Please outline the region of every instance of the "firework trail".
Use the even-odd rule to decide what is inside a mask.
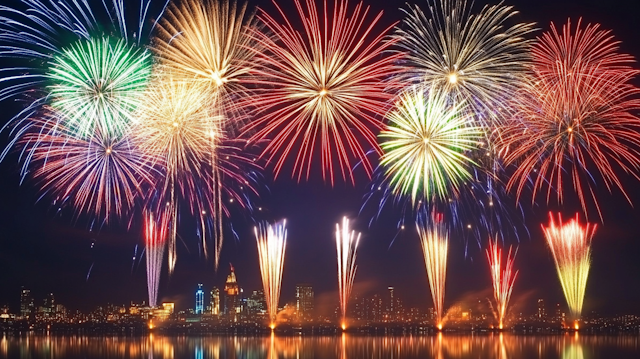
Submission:
[[[166,243],[167,233],[167,228],[162,218],[158,219],[154,217],[152,213],[147,213],[145,217],[145,234],[146,256],[147,279],[147,283],[149,299],[149,306],[153,308],[157,306],[157,298],[163,260],[164,251]]]
[[[457,195],[463,182],[472,178],[470,167],[476,164],[464,153],[476,148],[481,137],[481,130],[470,122],[470,116],[462,102],[452,106],[448,104],[446,93],[432,87],[426,93],[420,88],[415,88],[401,96],[394,110],[388,114],[389,124],[379,135],[384,153],[380,162],[385,171],[386,176],[394,194],[398,196],[410,195],[412,203],[416,207],[423,200],[430,202],[434,200],[446,200]]]
[[[264,224],[254,228],[254,230],[257,242],[260,266],[265,296],[271,329],[275,329],[275,321],[278,307],[283,269],[287,232],[285,219],[272,225]]]
[[[578,215],[564,224],[559,213],[557,223],[551,213],[549,215],[550,222],[548,228],[541,225],[554,259],[558,275],[570,310],[573,318],[576,321],[580,319],[590,265],[591,250],[590,245],[597,226],[589,224],[581,225],[578,220]]]
[[[503,329],[508,305],[515,280],[519,271],[513,271],[513,266],[517,250],[513,252],[511,246],[506,257],[506,261],[502,262],[502,249],[499,248],[497,240],[495,242],[490,240],[489,246],[486,250],[487,257],[490,267],[495,299],[496,303],[495,314],[499,324],[499,329]]]
[[[28,132],[22,135],[20,143],[25,149],[23,173],[29,172],[45,191],[56,198],[62,203],[70,202],[78,214],[82,212],[93,213],[108,222],[112,214],[119,216],[130,212],[137,198],[142,197],[141,187],[152,183],[154,172],[146,160],[126,138],[105,136],[99,130],[92,136],[86,138],[76,138],[73,131],[61,125],[56,125],[56,118],[52,119],[33,120]]]
[[[255,54],[261,52],[260,44],[255,41],[250,34],[256,26],[253,15],[247,11],[247,4],[243,2],[240,6],[234,1],[222,1],[210,0],[200,1],[190,0],[181,2],[180,5],[171,4],[164,18],[159,24],[157,37],[153,45],[153,49],[161,66],[167,71],[171,72],[173,77],[181,81],[201,83],[208,96],[213,110],[224,116],[225,120],[233,122],[224,127],[228,130],[239,128],[238,124],[247,115],[239,105],[242,100],[251,96],[251,92],[246,85],[251,82],[251,76],[256,63]]]
[[[356,263],[355,265],[357,249],[361,235],[354,230],[350,231],[349,222],[349,218],[343,217],[342,226],[336,223],[336,242],[338,265],[338,280],[340,297],[341,315],[341,326],[343,330],[346,329],[346,318],[349,300],[353,286],[357,267]]]
[[[449,235],[447,227],[437,215],[430,219],[424,217],[428,215],[422,215],[416,223],[417,230],[421,241],[434,306],[436,314],[436,324],[438,329],[442,329],[443,323],[444,304],[446,273]]]
[[[379,32],[373,29],[381,18],[382,12],[369,21],[369,10],[360,3],[351,9],[346,1],[336,0],[331,7],[326,0],[321,8],[312,0],[302,1],[294,0],[300,19],[288,19],[279,5],[274,2],[283,20],[277,19],[263,11],[257,17],[269,31],[254,31],[253,36],[266,50],[256,54],[260,66],[258,73],[265,91],[254,102],[261,114],[258,119],[245,127],[245,132],[252,131],[251,140],[272,139],[262,152],[269,162],[275,161],[274,170],[276,177],[289,162],[293,162],[293,176],[300,180],[304,177],[309,178],[318,150],[323,178],[334,184],[334,173],[354,183],[353,166],[359,162],[369,176],[374,171],[366,154],[366,145],[379,151],[374,132],[382,126],[380,119],[385,114],[397,83],[392,75],[396,73],[395,63],[401,54],[381,56],[394,42],[382,40],[389,29]],[[305,31],[299,31],[291,24],[301,21]]]
[[[507,184],[509,189],[514,189],[519,200],[523,195],[523,189],[532,187],[532,202],[540,195],[545,196],[548,203],[554,191],[559,204],[568,192],[577,196],[588,219],[587,207],[593,202],[602,220],[595,189],[596,182],[603,182],[610,192],[614,187],[627,194],[618,175],[621,170],[638,178],[637,169],[640,165],[640,120],[634,113],[640,106],[640,89],[629,83],[639,72],[630,66],[634,61],[632,56],[618,53],[618,43],[608,31],[600,30],[598,25],[581,26],[579,21],[574,31],[569,21],[559,32],[552,23],[551,31],[541,36],[533,47],[533,71],[530,83],[520,91],[519,100],[514,103],[516,115],[514,119],[501,128],[499,145],[506,163],[514,166],[514,171]]]
[[[427,14],[417,5],[410,5],[402,11],[407,15],[400,26],[396,30],[394,36],[400,49],[406,53],[406,71],[402,74],[405,82],[417,85],[433,85],[446,93],[451,102],[464,102],[469,105],[466,109],[475,119],[485,124],[500,117],[500,112],[509,110],[509,96],[519,89],[521,80],[528,70],[529,41],[526,36],[534,30],[533,24],[518,24],[511,26],[506,23],[518,14],[512,7],[503,5],[485,6],[478,14],[472,13],[473,2],[462,0],[426,0],[426,6],[428,10]]]
[[[138,115],[138,122],[133,128],[133,138],[139,148],[166,176],[153,188],[157,208],[171,213],[171,231],[169,238],[170,271],[174,269],[176,255],[175,248],[180,200],[188,201],[190,212],[198,219],[204,252],[207,256],[206,238],[212,237],[215,242],[215,266],[217,270],[223,238],[223,219],[229,216],[228,205],[236,204],[243,208],[250,206],[249,194],[256,194],[255,185],[259,168],[235,142],[227,137],[223,130],[220,116],[213,116],[209,110],[210,106],[203,85],[195,82],[189,83],[174,79],[161,73],[149,88],[144,105]]]

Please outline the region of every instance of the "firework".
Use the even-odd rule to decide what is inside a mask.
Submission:
[[[570,310],[573,317],[576,321],[580,318],[590,265],[591,248],[590,250],[591,241],[596,229],[596,225],[581,225],[578,220],[578,215],[564,224],[559,214],[557,223],[551,213],[549,214],[550,222],[548,227],[541,226],[542,228],[554,258],[558,275]]]
[[[399,99],[395,109],[388,114],[389,126],[378,135],[382,141],[381,146],[384,151],[380,164],[386,169],[386,176],[395,196],[409,194],[414,205],[423,199],[429,200],[436,199],[444,200],[458,193],[462,182],[471,179],[469,167],[475,163],[464,153],[477,147],[481,132],[479,128],[470,123],[468,112],[464,110],[464,102],[451,106],[447,104],[447,94],[432,87],[426,97],[422,89],[414,89],[406,93]]]
[[[107,38],[96,40],[83,41],[73,45],[59,56],[54,58],[47,76],[52,85],[48,87],[52,107],[61,117],[67,128],[73,129],[81,136],[92,136],[96,129],[109,136],[121,136],[126,133],[131,122],[133,111],[140,106],[151,70],[149,53],[126,45],[124,41],[113,41]]]
[[[165,173],[164,179],[158,183],[154,189],[159,208],[166,206],[172,214],[172,231],[169,236],[170,271],[175,263],[175,243],[179,209],[178,204],[181,197],[189,203],[190,212],[198,218],[205,255],[207,255],[206,239],[210,231],[215,241],[215,267],[218,268],[220,251],[223,241],[223,218],[229,214],[226,204],[238,204],[243,207],[248,205],[247,193],[254,192],[255,172],[258,168],[226,135],[221,127],[222,119],[218,116],[212,116],[206,92],[202,84],[178,81],[164,74],[160,74],[148,91],[145,100],[144,106],[138,114],[138,122],[133,128],[134,139],[141,151],[158,167]]]
[[[465,0],[427,0],[427,14],[417,5],[409,5],[407,9],[403,9],[406,15],[401,27],[396,29],[395,38],[400,49],[406,52],[406,70],[404,74],[405,82],[418,85],[431,84],[444,91],[453,102],[465,102],[470,106],[466,109],[480,120],[485,121],[499,116],[501,111],[508,110],[508,96],[516,92],[520,82],[527,70],[529,45],[526,35],[533,31],[533,24],[517,24],[510,26],[506,24],[518,13],[511,7],[502,5],[486,6],[476,15],[471,10],[473,3]]]
[[[497,240],[494,242],[489,240],[489,246],[486,250],[487,257],[490,267],[492,280],[494,291],[494,296],[496,303],[495,312],[496,318],[499,323],[499,329],[503,329],[508,305],[515,280],[519,271],[513,271],[513,266],[517,250],[514,253],[510,247],[504,263],[502,261],[502,249],[499,248]]]
[[[147,283],[149,298],[149,306],[153,308],[157,306],[157,302],[158,288],[163,260],[163,258],[167,235],[167,228],[165,224],[162,220],[158,221],[150,212],[145,217],[145,233],[146,255],[147,277]]]
[[[357,249],[361,234],[349,230],[349,219],[343,216],[342,227],[336,223],[336,236],[338,267],[338,278],[340,298],[340,303],[342,316],[341,325],[343,329],[346,329],[346,317],[348,306],[348,302],[352,289],[357,268],[355,262]]]
[[[618,174],[620,170],[638,178],[637,169],[640,165],[640,120],[634,113],[640,106],[640,90],[629,82],[639,72],[630,67],[633,57],[617,53],[618,45],[608,31],[600,30],[598,25],[587,25],[584,29],[579,22],[573,32],[571,24],[567,23],[560,34],[553,25],[550,33],[544,34],[533,47],[533,72],[531,82],[520,91],[520,100],[515,103],[516,115],[513,121],[502,127],[500,144],[506,164],[516,164],[515,169],[507,184],[510,189],[515,188],[519,200],[528,184],[532,186],[532,202],[547,187],[545,196],[548,203],[554,191],[558,202],[562,203],[567,189],[578,197],[584,212],[588,218],[587,207],[593,202],[601,218],[595,190],[596,182],[603,181],[609,191],[616,187],[626,194]]]
[[[254,31],[253,36],[266,50],[256,55],[261,65],[259,73],[266,88],[254,101],[262,115],[257,120],[245,127],[245,131],[256,131],[250,138],[255,141],[267,138],[272,139],[262,153],[271,161],[275,161],[274,175],[278,176],[287,162],[293,162],[293,175],[299,180],[310,175],[312,163],[320,151],[320,162],[323,178],[333,184],[335,172],[354,182],[352,168],[359,161],[369,176],[372,172],[372,167],[366,155],[367,146],[378,150],[374,130],[381,127],[380,117],[385,113],[392,95],[386,91],[394,88],[395,80],[386,81],[396,71],[394,63],[400,55],[380,56],[393,42],[382,41],[388,29],[378,33],[373,29],[381,17],[381,12],[372,20],[368,20],[368,9],[360,3],[350,10],[347,1],[336,0],[330,10],[326,0],[323,8],[318,8],[315,1],[309,0],[305,2],[294,0],[300,19],[288,20],[279,6],[275,4],[284,19],[278,20],[263,11],[258,17],[273,35],[265,31]],[[291,25],[299,20],[305,27],[301,33]]]
[[[278,307],[283,269],[287,232],[285,219],[273,225],[264,224],[254,229],[257,242],[260,266],[265,296],[271,329],[275,329],[275,321]]]
[[[37,182],[41,184],[44,192],[53,195],[58,203],[70,202],[77,212],[91,213],[108,221],[113,214],[120,216],[132,208],[136,199],[142,196],[141,187],[151,183],[153,171],[146,160],[126,138],[105,136],[97,129],[90,138],[74,138],[75,132],[57,124],[58,120],[55,116],[51,119],[34,120],[26,133],[21,136],[21,143],[25,149],[23,173],[30,172]]]
[[[248,13],[246,2],[239,6],[236,2],[208,0],[203,2],[191,0],[182,2],[179,6],[172,4],[158,27],[159,34],[153,48],[158,57],[159,62],[178,79],[203,83],[211,95],[211,102],[216,104],[217,110],[236,121],[241,117],[241,112],[236,103],[240,98],[249,96],[247,84],[255,63],[254,58],[256,52],[260,52],[259,46],[250,35],[250,29],[256,25],[252,14]]]
[[[430,220],[419,220],[416,224],[417,229],[421,242],[433,301],[436,314],[436,326],[442,330],[446,274],[449,235],[446,225],[436,218]]]

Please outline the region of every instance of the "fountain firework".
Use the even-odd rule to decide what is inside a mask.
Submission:
[[[156,221],[152,213],[147,213],[145,217],[145,233],[146,255],[147,279],[149,302],[149,307],[156,307],[157,303],[158,287],[160,278],[167,232],[167,228],[162,220]]]
[[[348,302],[352,289],[357,268],[355,264],[357,248],[362,234],[353,230],[349,231],[349,219],[343,216],[342,227],[336,223],[336,236],[338,267],[338,279],[340,300],[341,312],[341,326],[344,331],[346,328],[346,317]]]
[[[281,285],[287,233],[286,228],[286,219],[272,225],[264,224],[254,228],[257,242],[260,266],[263,283],[265,297],[270,323],[270,328],[274,330]]]
[[[423,220],[419,217],[416,225],[420,238],[423,250],[428,277],[436,315],[438,329],[442,329],[444,299],[445,289],[446,271],[449,235],[447,227],[442,221],[440,216],[436,215],[432,220]]]
[[[489,241],[489,246],[486,250],[487,258],[489,262],[494,292],[494,297],[496,302],[495,313],[494,313],[499,324],[499,329],[503,329],[508,304],[512,291],[513,287],[518,271],[513,271],[513,266],[517,250],[513,252],[510,246],[503,269],[502,254],[502,249],[500,249],[497,241]]]
[[[589,224],[583,225],[579,223],[578,216],[565,223],[562,222],[561,214],[558,214],[558,222],[555,221],[551,213],[549,215],[550,221],[548,227],[542,226],[548,244],[553,255],[557,271],[565,297],[574,320],[579,320],[581,314],[589,269],[590,269],[591,241],[597,226]]]

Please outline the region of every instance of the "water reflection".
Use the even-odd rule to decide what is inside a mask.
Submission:
[[[636,358],[640,348],[640,339],[636,336],[597,336],[573,335],[543,336],[518,336],[509,334],[477,335],[452,335],[439,333],[435,336],[387,336],[373,337],[344,334],[340,336],[324,337],[291,336],[229,337],[204,336],[200,337],[177,336],[173,337],[153,335],[146,337],[103,337],[69,336],[7,335],[0,336],[0,358],[46,358],[50,359],[67,358],[137,358],[160,359],[190,358],[199,359],[247,359],[260,358],[279,359],[334,358],[339,359],[376,358],[420,358],[453,359],[482,358],[501,359],[524,358],[579,359],[614,358]]]

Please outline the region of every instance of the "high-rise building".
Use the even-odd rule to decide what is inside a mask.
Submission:
[[[196,293],[195,314],[203,314],[204,306],[204,292],[202,286],[202,284],[198,284],[198,288],[196,292]]]
[[[297,284],[296,287],[296,309],[299,319],[309,319],[313,316],[314,300],[314,294],[312,286],[308,284]]]
[[[538,299],[537,306],[537,315],[538,319],[542,319],[546,318],[546,314],[545,310],[544,299]]]
[[[228,275],[224,290],[225,290],[225,313],[231,321],[237,321],[240,310],[239,292],[240,290],[236,278],[234,268],[231,264],[230,267],[232,272]]]
[[[20,309],[20,314],[23,319],[32,319],[35,314],[35,306],[33,298],[29,289],[21,288]]]
[[[248,300],[247,307],[248,305],[248,316],[252,316],[264,314],[266,313],[266,301],[265,296],[263,290],[254,290]]]
[[[44,300],[42,309],[42,313],[45,318],[51,318],[55,316],[56,309],[54,296],[53,293],[49,293]]]
[[[393,321],[395,317],[395,308],[394,287],[390,286],[388,288],[389,295],[388,299],[387,316],[387,320],[389,321]]]
[[[210,293],[210,298],[211,314],[216,316],[220,315],[220,292],[218,288],[214,286]]]

